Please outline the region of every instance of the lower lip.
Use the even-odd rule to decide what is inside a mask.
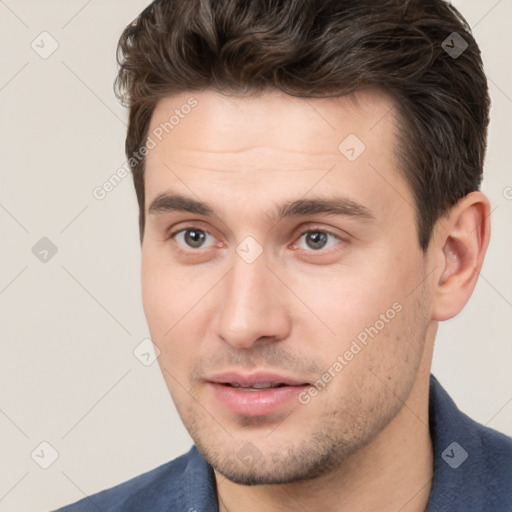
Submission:
[[[265,415],[277,412],[281,409],[288,403],[297,398],[300,392],[307,388],[307,385],[293,386],[285,386],[274,388],[268,388],[255,391],[246,391],[227,385],[210,382],[209,384],[213,390],[218,400],[235,414],[253,417]]]

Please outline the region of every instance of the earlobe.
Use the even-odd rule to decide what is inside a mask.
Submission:
[[[443,225],[438,234],[436,249],[441,271],[437,274],[438,278],[433,291],[433,319],[439,321],[445,320],[456,316],[463,308],[469,299],[475,287],[489,241],[490,233],[490,205],[486,196],[482,193],[477,191],[469,194],[452,208],[447,218],[443,220]]]

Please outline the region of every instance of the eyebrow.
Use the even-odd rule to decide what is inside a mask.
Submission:
[[[326,198],[321,197],[291,201],[278,206],[273,212],[268,212],[266,216],[269,221],[274,222],[288,217],[324,214],[357,218],[363,220],[375,220],[374,214],[365,206],[346,197],[339,196]],[[173,212],[182,212],[209,217],[219,217],[214,209],[207,203],[177,193],[161,193],[151,203],[148,209],[149,214],[155,215]]]

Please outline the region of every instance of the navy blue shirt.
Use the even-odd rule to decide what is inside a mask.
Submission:
[[[452,512],[456,511],[471,512],[512,512],[512,438],[477,423],[461,412],[432,374],[430,380],[429,411],[429,422],[434,454],[434,474],[427,512]],[[136,477],[124,483],[85,498],[55,512],[139,512],[143,511],[158,512],[218,512],[216,488],[213,470],[194,445],[189,452],[157,468]]]

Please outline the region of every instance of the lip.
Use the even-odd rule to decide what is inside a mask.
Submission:
[[[295,399],[301,391],[311,385],[304,380],[272,372],[259,371],[249,374],[244,374],[237,372],[225,372],[213,375],[206,380],[216,399],[225,407],[235,414],[252,417],[268,415],[277,412]],[[246,387],[256,384],[283,384],[279,387],[254,390],[247,390],[240,387],[236,388],[227,384],[231,383],[236,383]]]
[[[273,384],[284,384],[288,386],[306,385],[310,384],[307,381],[273,372],[265,371],[260,371],[249,374],[245,374],[233,371],[229,371],[216,374],[206,379],[209,382],[225,384],[226,383],[237,383],[243,386],[250,386],[254,384],[268,383]]]

